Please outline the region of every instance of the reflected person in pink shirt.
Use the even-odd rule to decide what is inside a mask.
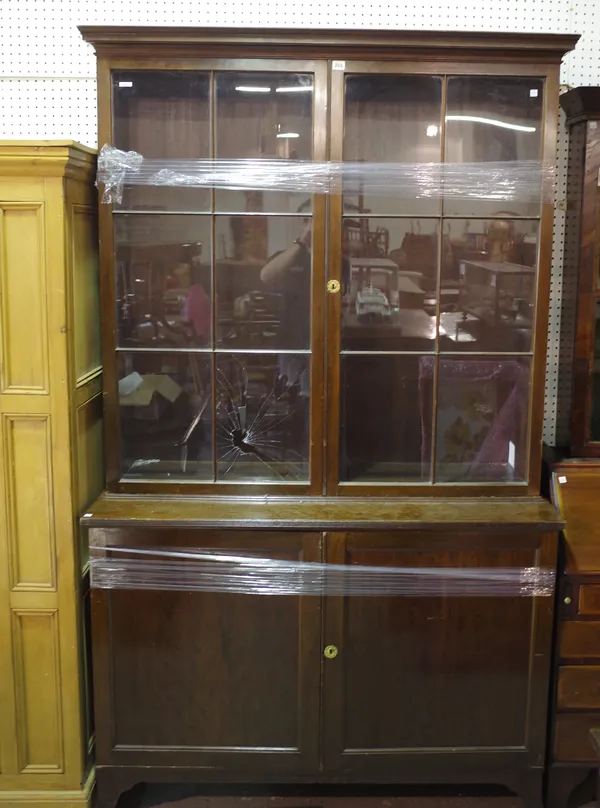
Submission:
[[[187,322],[191,324],[194,336],[194,341],[203,344],[207,343],[210,338],[211,323],[210,314],[210,299],[201,283],[195,283],[189,287],[183,307],[183,319]]]

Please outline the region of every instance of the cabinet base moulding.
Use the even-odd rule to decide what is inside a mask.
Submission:
[[[0,808],[48,808],[90,808],[92,803],[92,796],[95,784],[95,771],[93,769],[80,789],[62,790],[22,790],[0,791]]]

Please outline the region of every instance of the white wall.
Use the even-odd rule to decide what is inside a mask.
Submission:
[[[95,106],[95,61],[92,49],[81,40],[76,28],[77,24],[319,27],[451,29],[458,30],[495,30],[541,32],[582,32],[584,36],[575,54],[568,57],[563,68],[563,82],[573,85],[600,83],[600,14],[593,12],[598,0],[474,0],[431,0],[406,4],[391,0],[368,4],[353,1],[328,3],[316,0],[293,4],[286,0],[131,0],[0,0],[0,138],[74,138],[90,145],[96,145]]]

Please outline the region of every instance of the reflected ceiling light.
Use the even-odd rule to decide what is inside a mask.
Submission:
[[[121,88],[129,88],[133,87],[133,81],[119,81],[118,83],[118,87]]]
[[[446,115],[446,121],[458,121],[478,123],[488,124],[502,128],[518,131],[527,132],[535,132],[537,128],[519,125],[495,119],[491,119],[483,117],[466,115]]]
[[[429,137],[436,137],[438,134],[438,126],[436,125],[428,125],[426,131],[426,135]]]
[[[299,133],[295,132],[286,132],[282,133],[278,133],[276,138],[285,139],[294,138],[298,138],[300,137]]]
[[[271,87],[260,86],[243,85],[235,87],[236,91],[240,92],[257,93],[268,93],[271,91]]]
[[[285,93],[308,92],[312,92],[314,87],[307,85],[302,86],[295,86],[279,87],[274,90],[278,93]]]

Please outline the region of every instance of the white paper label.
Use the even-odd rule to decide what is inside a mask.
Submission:
[[[335,71],[344,71],[345,69],[345,61],[333,61],[332,65],[332,69]]]
[[[563,484],[567,482],[567,477],[565,476],[559,476],[558,478],[558,482],[561,484]]]
[[[93,514],[91,513],[86,513],[82,516],[84,516],[84,518],[88,518],[93,516]]]
[[[515,464],[515,444],[509,440],[508,449],[508,464],[514,468]]]

